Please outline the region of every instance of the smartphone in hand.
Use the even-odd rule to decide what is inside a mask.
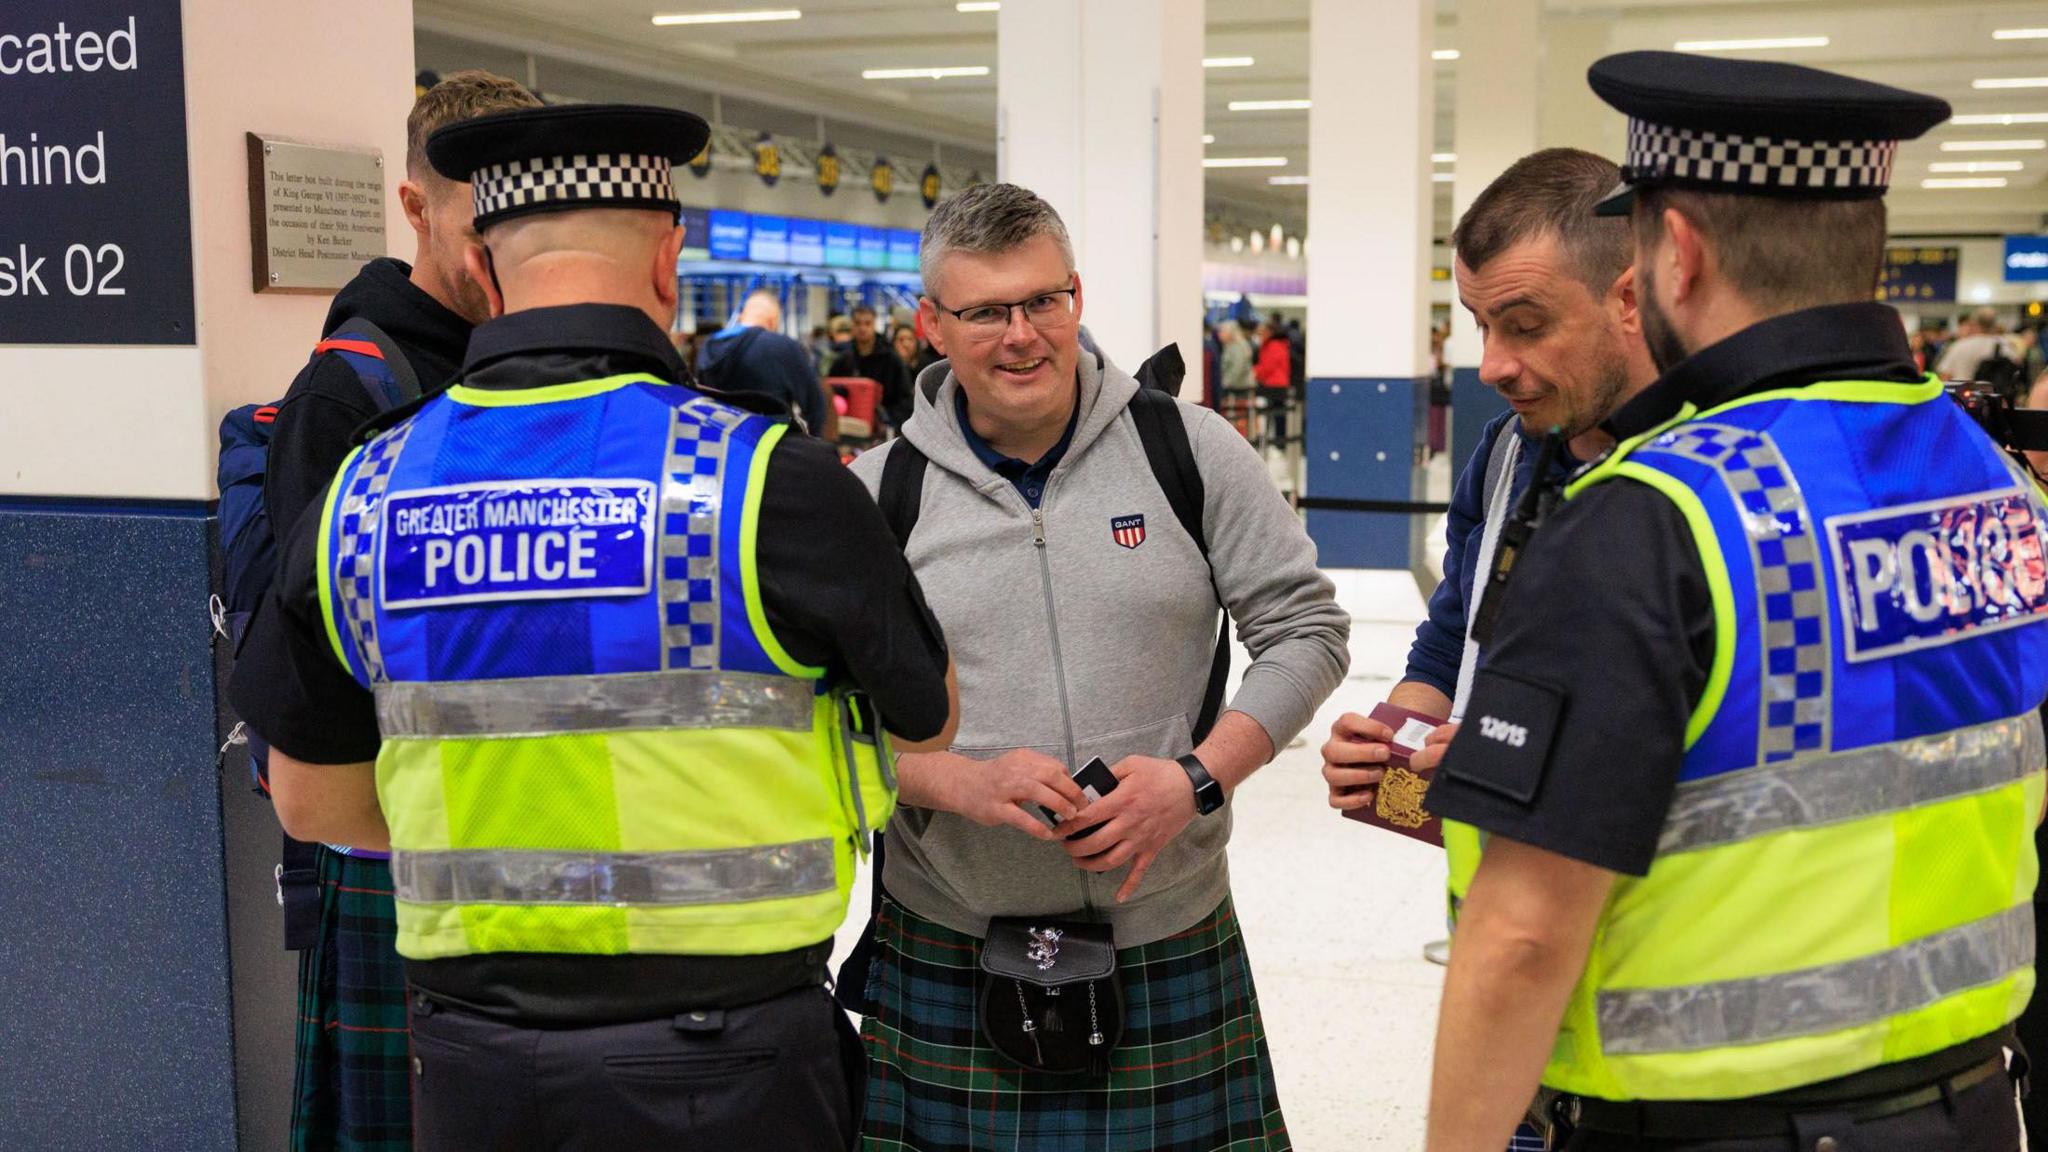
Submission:
[[[1117,778],[1101,758],[1097,757],[1090,760],[1080,768],[1070,773],[1070,778],[1080,787],[1090,803],[1101,799],[1117,787]],[[1038,817],[1050,828],[1056,828],[1059,822],[1057,816],[1050,810],[1041,805],[1034,805]]]

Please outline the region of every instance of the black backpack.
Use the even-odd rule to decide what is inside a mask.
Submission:
[[[1973,375],[1973,382],[1989,386],[2001,396],[2016,402],[2020,399],[2024,384],[2024,367],[2008,355],[2005,343],[1998,339],[1993,345],[1991,352],[1980,362]]]
[[[1141,385],[1128,406],[1154,477],[1180,523],[1207,562],[1210,553],[1202,522],[1207,495],[1175,397],[1186,371],[1177,346],[1170,344],[1156,353],[1134,375]],[[884,463],[877,502],[900,547],[906,548],[920,514],[928,457],[905,439],[894,442]],[[869,923],[838,972],[834,987],[839,1004],[849,1011],[865,1014],[867,974],[873,958],[875,931],[883,894],[881,881],[885,837],[878,831],[874,838],[871,911]],[[1203,702],[1191,736],[1198,747],[1219,717],[1230,666],[1230,623],[1227,607],[1221,622]]]

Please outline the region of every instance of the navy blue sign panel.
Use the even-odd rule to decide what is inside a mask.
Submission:
[[[1879,298],[1886,301],[1954,302],[1957,292],[1960,250],[1954,247],[1932,248],[1899,247],[1887,249],[1885,263],[1880,279]]]
[[[2008,281],[2048,281],[2048,236],[2010,235],[2004,239],[2004,278]]]
[[[176,0],[8,0],[0,9],[0,344],[194,344],[194,300],[180,6]]]
[[[2014,488],[1832,517],[1826,523],[1833,549],[1848,661],[1857,662],[1955,642],[1969,633],[2048,620],[2048,565],[2041,525],[2025,492]]]
[[[470,484],[408,492],[388,499],[384,506],[381,596],[385,608],[413,608],[435,605],[644,594],[652,588],[654,485],[646,481],[550,479],[523,482]]]

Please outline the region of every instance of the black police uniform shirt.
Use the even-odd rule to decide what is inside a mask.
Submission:
[[[1624,875],[1647,875],[1677,785],[1687,720],[1705,690],[1714,649],[1714,620],[1705,571],[1687,523],[1675,504],[1646,485],[1622,477],[1599,484],[1559,507],[1536,531],[1516,565],[1461,728],[1431,789],[1430,805],[1440,816]],[[1615,416],[1615,429],[1624,435],[1638,434],[1670,418],[1688,398],[1703,410],[1745,395],[1831,380],[1917,381],[1922,378],[1896,315],[1887,305],[1858,303],[1803,310],[1761,322],[1689,357]],[[1493,717],[1526,731],[1518,746],[1484,737],[1475,718]]]
[[[869,691],[888,728],[910,739],[930,738],[947,719],[946,652],[940,631],[878,508],[828,445],[792,432],[774,448],[768,465],[760,515],[759,562],[765,614],[774,633],[799,662],[824,666]],[[647,1020],[691,1009],[734,1007],[822,981],[832,941],[788,952],[754,957],[590,956],[508,953],[407,962],[408,980],[433,998],[526,1027]],[[373,698],[343,670],[327,644],[319,609],[316,547],[320,516],[304,516],[287,539],[273,593],[255,618],[238,655],[230,696],[237,711],[276,748],[313,765],[374,760],[380,743]],[[476,329],[460,374],[467,387],[516,390],[642,371],[673,381],[688,378],[665,334],[636,308],[578,304],[510,314]]]
[[[279,403],[268,454],[264,488],[266,510],[273,534],[282,541],[306,509],[317,504],[354,442],[354,431],[378,413],[355,372],[337,353],[312,358],[297,375]],[[352,320],[367,320],[383,330],[405,355],[424,394],[437,391],[453,377],[461,363],[473,325],[410,281],[411,267],[397,259],[381,258],[369,262],[335,297],[321,330],[324,339]]]

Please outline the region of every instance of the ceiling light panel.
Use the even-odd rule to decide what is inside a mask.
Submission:
[[[2034,89],[2048,88],[2048,76],[2034,77],[1990,78],[1972,80],[1972,88],[1978,90]]]
[[[1920,188],[1931,190],[1989,189],[2006,188],[2009,181],[2003,177],[1963,177],[1959,178],[1933,178],[1921,180]]]
[[[1282,100],[1249,100],[1228,102],[1228,109],[1233,112],[1282,111],[1295,111],[1311,109],[1312,102],[1307,99],[1286,99]]]
[[[1972,173],[2020,172],[2025,168],[2024,162],[2016,160],[1997,160],[1995,161],[1958,161],[1934,162],[1929,165],[1929,171],[1933,173]]]
[[[1000,0],[961,0],[956,6],[956,11],[963,13],[982,13],[999,11],[1001,7]]]
[[[657,14],[652,19],[652,23],[657,26],[713,25],[793,21],[802,18],[801,10],[787,9],[783,10],[753,10],[695,13]]]
[[[2007,126],[2027,124],[2048,124],[2048,112],[2027,112],[2025,113],[1967,114],[1954,116],[1948,123],[1954,126]]]
[[[918,79],[938,79],[988,76],[991,70],[987,66],[874,69],[863,70],[862,79],[873,80]]]
[[[1674,50],[1684,52],[1710,53],[1714,52],[1810,48],[1826,47],[1831,43],[1828,36],[1797,36],[1786,37],[1708,40],[1684,40],[1674,43]]]
[[[1252,66],[1256,63],[1255,58],[1248,56],[1237,56],[1233,57],[1214,57],[1204,58],[1203,63],[1204,68],[1247,68]]]
[[[1456,61],[1460,59],[1461,55],[1460,51],[1456,49],[1438,49],[1431,52],[1431,60],[1441,62]]]
[[[1939,146],[1942,152],[1980,152],[2035,151],[2048,149],[2048,140],[2036,139],[2010,139],[2006,140],[1980,140],[1946,141]]]
[[[2016,28],[1995,30],[1993,34],[1994,39],[2003,41],[2014,40],[2027,40],[2048,39],[2048,27],[2036,27],[2032,28]]]
[[[1285,167],[1289,162],[1286,157],[1272,156],[1263,157],[1216,157],[1204,158],[1202,162],[1205,168],[1222,169],[1278,167]]]

